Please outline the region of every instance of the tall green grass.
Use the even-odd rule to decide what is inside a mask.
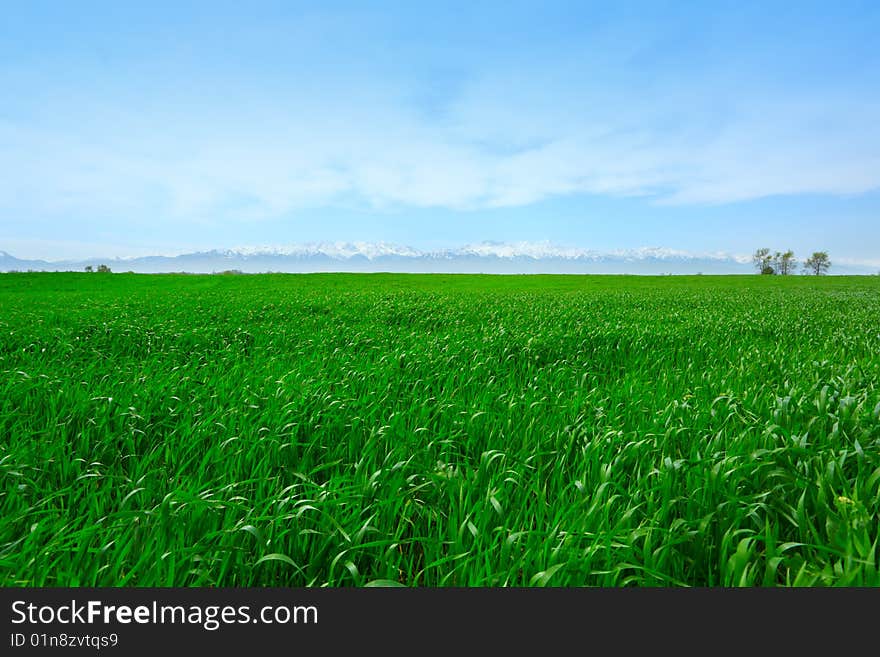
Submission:
[[[417,586],[879,585],[880,577],[880,278],[736,277],[517,277],[356,275],[175,276],[20,274],[0,276],[0,573],[3,585],[113,586],[362,586],[381,579]]]

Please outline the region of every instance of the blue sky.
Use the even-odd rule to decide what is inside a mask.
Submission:
[[[170,253],[206,248],[319,241],[386,241],[420,248],[449,247],[480,241],[544,241],[602,251],[654,246],[700,252],[749,253],[760,246],[806,253],[823,248],[840,261],[880,261],[880,2],[631,2],[302,3],[214,2],[4,2],[0,30],[0,248],[20,257],[62,258]]]

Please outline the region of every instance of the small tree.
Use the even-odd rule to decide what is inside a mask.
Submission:
[[[106,265],[101,263],[98,267],[97,272],[102,273],[111,273],[111,269]]]
[[[773,258],[768,248],[759,248],[753,256],[753,263],[759,274],[773,274],[774,270],[772,266]]]
[[[794,273],[797,265],[797,261],[794,255],[793,251],[789,250],[783,253],[776,252],[773,261],[773,267],[776,273],[780,275],[789,275]]]
[[[806,272],[816,275],[821,275],[825,274],[832,264],[829,259],[828,253],[823,251],[819,252],[814,252],[804,263],[803,267]]]
[[[84,271],[87,273],[92,273],[93,271],[93,267],[90,265],[86,265]]]

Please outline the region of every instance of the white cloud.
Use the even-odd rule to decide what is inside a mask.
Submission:
[[[162,215],[173,221],[215,221],[274,217],[305,207],[333,204],[345,199],[376,207],[396,206],[453,208],[514,207],[565,194],[646,195],[663,204],[726,203],[780,194],[856,194],[880,187],[880,133],[869,131],[880,108],[867,99],[793,99],[766,93],[760,102],[734,99],[733,91],[692,96],[673,89],[621,89],[596,98],[576,86],[542,85],[526,70],[521,78],[477,79],[463,89],[440,119],[428,117],[407,105],[405,91],[388,85],[381,94],[335,89],[301,104],[257,104],[247,112],[216,107],[199,120],[175,107],[139,114],[136,107],[102,107],[78,125],[73,117],[39,125],[0,122],[0,207],[8,217],[26,209],[36,213],[155,218]],[[718,113],[719,101],[730,111]]]

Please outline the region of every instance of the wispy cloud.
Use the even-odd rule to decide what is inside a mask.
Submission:
[[[483,129],[492,116],[478,90],[457,100],[456,106],[439,121],[420,115],[394,95],[362,105],[355,99],[344,115],[324,116],[295,108],[259,113],[244,124],[221,112],[207,118],[211,129],[186,130],[188,125],[130,122],[127,109],[101,109],[114,121],[69,131],[20,125],[10,120],[0,124],[0,171],[3,182],[0,204],[12,212],[18,206],[38,207],[47,212],[160,213],[179,219],[227,216],[255,218],[280,215],[303,207],[351,201],[370,207],[401,206],[461,209],[522,206],[555,196],[580,193],[625,196],[649,196],[654,202],[667,204],[726,203],[782,194],[856,194],[880,187],[880,136],[869,119],[880,114],[880,104],[806,100],[798,104],[771,98],[726,119],[709,132],[692,129],[706,123],[708,109],[650,98],[636,117],[615,116],[611,108],[585,108],[583,115],[567,122],[525,102],[517,108],[529,124],[526,130],[514,120],[491,131]],[[578,104],[559,89],[553,97],[562,106]],[[678,111],[682,126],[668,125]]]

